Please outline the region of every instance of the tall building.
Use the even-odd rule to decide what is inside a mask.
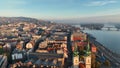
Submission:
[[[77,46],[77,44],[74,44],[73,57],[73,68],[79,68],[79,55],[77,54],[79,54]]]
[[[91,68],[91,55],[84,57],[85,63],[85,67],[87,68]]]
[[[87,68],[91,68],[91,56],[90,45],[89,44],[91,43],[88,42],[87,48],[85,52],[86,52],[84,59],[85,63],[85,67]]]
[[[73,59],[73,68],[79,68],[79,54],[78,56],[74,56]]]

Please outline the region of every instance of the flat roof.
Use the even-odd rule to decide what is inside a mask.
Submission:
[[[55,53],[57,54],[49,53],[29,53],[29,58],[59,58],[63,58],[63,54],[59,54]],[[35,57],[33,57],[33,56],[34,56]]]

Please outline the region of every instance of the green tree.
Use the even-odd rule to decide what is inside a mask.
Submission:
[[[3,54],[4,53],[3,48],[4,47],[0,46],[0,54]]]
[[[101,63],[97,61],[95,64],[95,68],[100,68],[101,64]]]
[[[110,67],[111,65],[109,61],[110,60],[106,60],[104,64],[106,66]]]

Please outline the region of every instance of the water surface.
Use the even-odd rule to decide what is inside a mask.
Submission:
[[[97,30],[84,30],[84,32],[92,34],[95,38],[96,36],[96,40],[108,48],[114,52],[119,53],[120,55],[120,31],[111,31],[101,30],[103,31]]]

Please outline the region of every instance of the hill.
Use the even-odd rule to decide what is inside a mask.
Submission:
[[[42,25],[50,23],[50,21],[39,20],[34,18],[24,17],[0,17],[0,24],[4,24],[13,23],[25,22],[30,23],[41,24]]]

